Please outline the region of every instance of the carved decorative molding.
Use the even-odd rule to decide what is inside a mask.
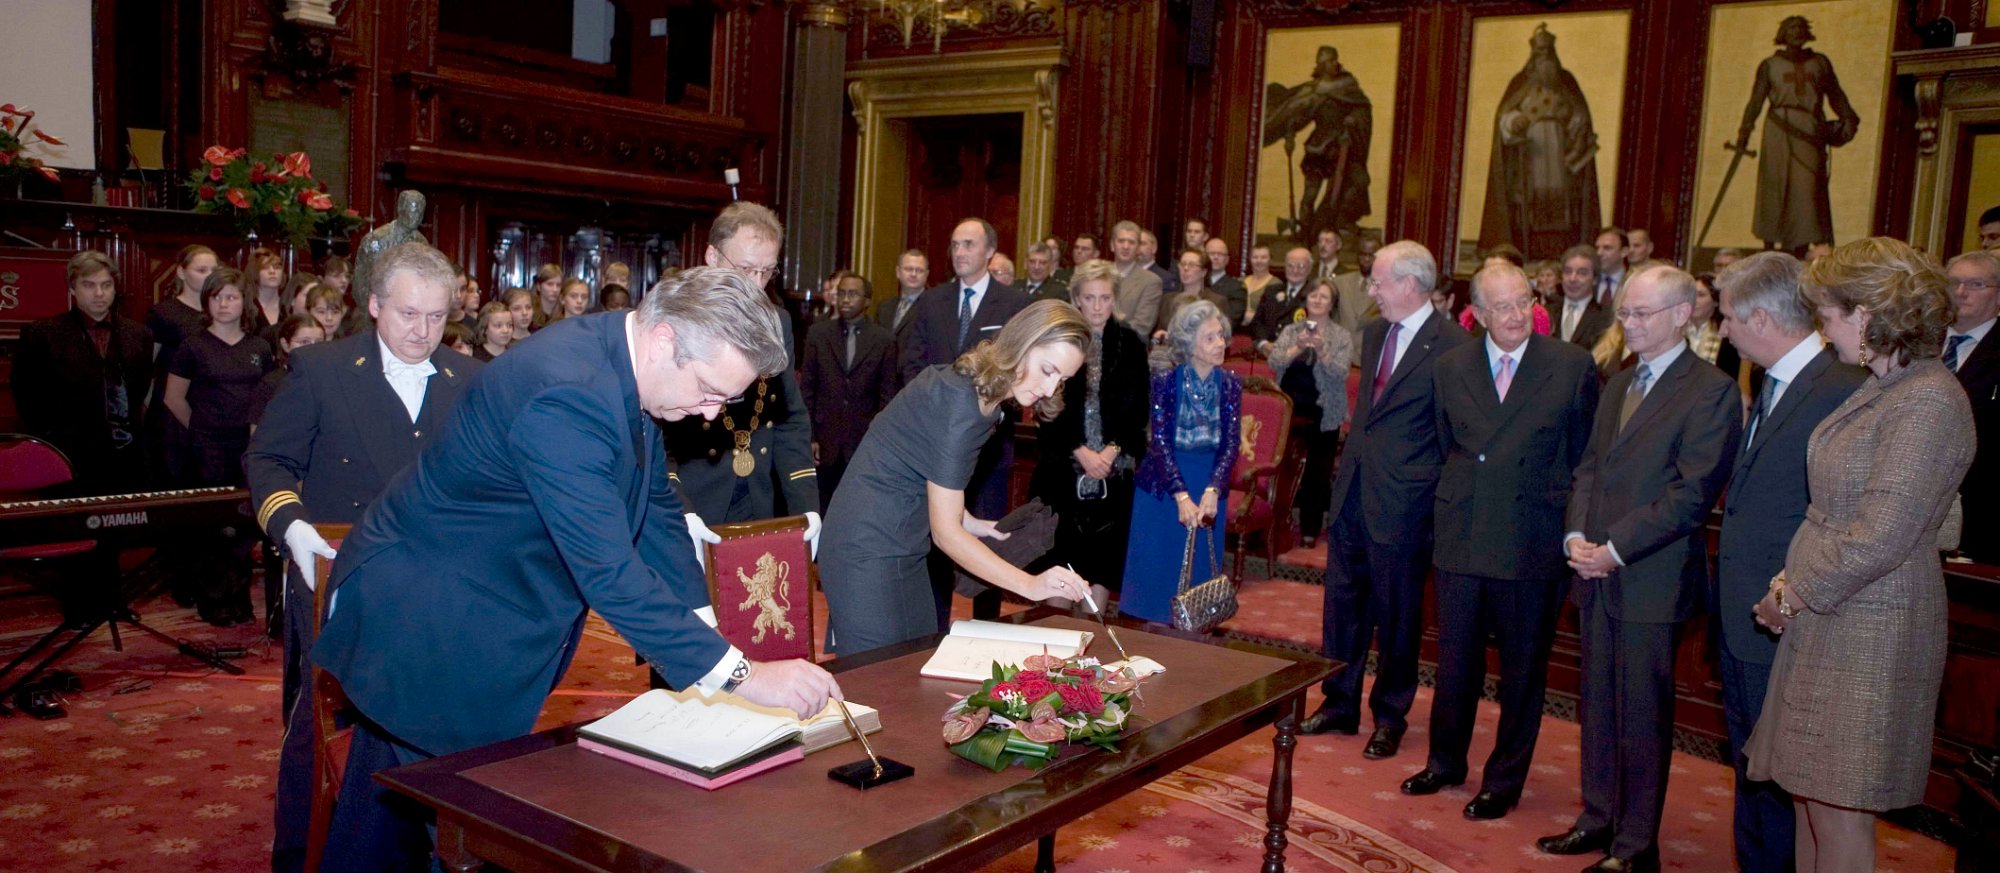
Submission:
[[[841,3],[824,0],[792,0],[797,9],[795,21],[801,26],[814,27],[821,27],[839,30],[845,29],[851,20],[847,10]]]
[[[1939,124],[1940,102],[1939,97],[1943,79],[1930,78],[1917,81],[1915,88],[1915,95],[1918,108],[1918,117],[1915,123],[1919,154],[1925,157],[1934,157],[1937,147],[1937,131]]]
[[[948,51],[953,45],[982,40],[1059,35],[1061,6],[1053,0],[951,0],[940,7],[921,0],[900,0],[905,5],[886,9],[882,3],[857,0],[857,10],[866,29],[869,55],[892,55],[903,51],[933,53],[937,50]],[[933,9],[942,10],[943,34],[940,40],[934,16],[925,13]],[[1115,0],[1115,2],[1139,2],[1135,0]]]

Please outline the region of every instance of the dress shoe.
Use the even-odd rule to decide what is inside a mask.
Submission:
[[[1401,740],[1405,731],[1405,728],[1377,728],[1372,734],[1363,751],[1364,758],[1371,760],[1379,760],[1393,757],[1399,749]]]
[[[1559,835],[1541,837],[1537,841],[1537,846],[1542,852],[1555,855],[1577,855],[1605,851],[1610,845],[1612,834],[1608,828],[1597,831],[1586,831],[1573,826],[1569,831]]]
[[[1353,721],[1337,722],[1334,716],[1324,708],[1315,712],[1302,721],[1297,729],[1300,734],[1315,735],[1332,733],[1347,736],[1355,736],[1358,732],[1358,717]]]
[[[1462,785],[1465,781],[1463,776],[1456,779],[1448,779],[1429,769],[1424,769],[1404,781],[1401,785],[1402,794],[1414,796],[1425,796],[1435,794],[1445,787]]]
[[[1492,820],[1504,817],[1519,801],[1519,794],[1499,794],[1481,790],[1466,806],[1463,811],[1464,817],[1470,820]]]
[[[1584,868],[1583,873],[1659,873],[1661,867],[1658,849],[1656,847],[1644,851],[1630,858],[1624,858],[1608,855],[1589,867]]]

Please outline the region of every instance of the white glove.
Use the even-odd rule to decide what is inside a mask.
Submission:
[[[336,558],[337,552],[317,531],[312,525],[303,519],[294,519],[286,529],[283,536],[284,544],[294,563],[300,570],[308,590],[316,588],[315,557],[323,557],[329,560]]]
[[[712,531],[696,513],[686,513],[685,517],[698,563],[705,572],[707,568],[704,543],[719,544],[721,540],[720,536]]]
[[[809,543],[811,560],[816,561],[822,525],[820,513],[809,511],[804,514],[807,521],[807,527],[802,538]]]

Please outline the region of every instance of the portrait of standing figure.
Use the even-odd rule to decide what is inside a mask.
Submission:
[[[1538,25],[1530,37],[1530,57],[1522,69],[1511,79],[1495,112],[1489,174],[1478,239],[1481,250],[1509,243],[1524,252],[1556,252],[1590,239],[1601,223],[1596,157],[1599,145],[1588,101],[1575,76],[1563,67],[1556,50],[1556,36],[1544,25]]]
[[[1303,240],[1328,227],[1352,238],[1360,219],[1370,213],[1367,161],[1373,129],[1373,106],[1356,77],[1341,65],[1337,48],[1322,45],[1317,51],[1313,76],[1309,81],[1289,88],[1277,82],[1267,84],[1263,146],[1283,142],[1288,165],[1294,160],[1305,185],[1289,223],[1279,229]],[[1310,126],[1311,132],[1304,141],[1302,153],[1294,158],[1298,135]]]
[[[1829,58],[1805,46],[1815,39],[1808,19],[1795,15],[1781,21],[1775,41],[1781,48],[1759,64],[1734,148],[1746,148],[1760,114],[1765,119],[1760,144],[1753,232],[1769,248],[1799,251],[1816,242],[1835,242],[1828,189],[1830,149],[1851,143],[1859,130],[1860,118],[1841,87]],[[1822,104],[1834,115],[1831,119],[1822,116]]]

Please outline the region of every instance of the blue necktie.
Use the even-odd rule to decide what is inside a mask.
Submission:
[[[957,351],[963,352],[970,327],[970,323],[973,313],[971,301],[974,294],[974,289],[970,287],[964,287],[962,291],[962,301],[958,313],[958,332]]]
[[[1955,372],[1958,368],[1960,347],[1972,337],[1968,334],[1960,334],[1949,338],[1947,346],[1943,356],[1943,363],[1950,370]]]

